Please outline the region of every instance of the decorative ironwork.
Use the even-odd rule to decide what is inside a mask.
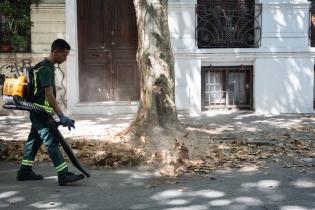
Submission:
[[[201,1],[196,6],[196,22],[197,20],[196,35],[198,48],[252,48],[260,46],[261,38],[261,24],[262,4],[255,4],[245,3],[244,1],[240,1],[241,3],[234,2],[232,5],[226,0],[221,1],[211,0]]]

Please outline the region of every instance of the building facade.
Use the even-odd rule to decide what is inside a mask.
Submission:
[[[207,110],[219,110],[242,109],[254,110],[258,114],[303,113],[314,113],[314,63],[315,51],[310,40],[312,21],[310,13],[310,2],[306,0],[195,0],[169,0],[168,9],[172,48],[175,60],[176,106],[179,111],[197,114]],[[33,60],[49,53],[49,43],[57,37],[64,38],[73,46],[66,64],[62,67],[66,76],[66,103],[68,111],[73,114],[99,114],[132,113],[137,110],[139,95],[139,82],[135,57],[137,45],[137,34],[134,8],[131,0],[94,0],[90,1],[78,0],[56,1],[50,0],[33,9],[32,16],[34,22],[32,37]],[[55,18],[51,19],[53,13]]]
[[[278,1],[272,0],[250,1],[211,1],[171,1],[169,14],[173,48],[176,61],[177,101],[178,108],[198,113],[203,110],[221,107],[229,108],[235,106],[239,108],[249,108],[260,114],[299,113],[312,113],[314,96],[314,51],[309,42],[310,19],[309,14],[310,2],[305,0],[284,0]],[[201,3],[211,2],[211,6],[204,8]],[[204,19],[211,19],[211,23],[203,23]],[[195,9],[196,4],[200,4],[200,8]],[[211,44],[210,40],[218,40]]]

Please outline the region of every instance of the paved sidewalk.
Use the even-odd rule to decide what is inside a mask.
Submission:
[[[232,138],[238,134],[245,134],[250,139],[260,139],[277,137],[289,132],[292,137],[304,140],[315,140],[315,114],[307,115],[293,114],[264,116],[262,115],[256,115],[252,112],[221,112],[211,112],[196,116],[179,115],[180,120],[190,127],[196,127],[208,130],[209,133],[214,134],[223,134]],[[134,119],[134,114],[108,115],[77,115],[71,116],[76,122],[76,129],[69,131],[65,128],[60,129],[65,138],[78,139],[94,139],[101,140],[116,133],[128,127],[129,123]],[[0,116],[0,140],[26,140],[31,124],[27,115],[21,116]]]
[[[301,173],[294,169],[284,168],[278,165],[269,165],[270,168],[257,171],[253,170],[228,172],[215,172],[208,174],[188,174],[174,180],[163,179],[155,177],[147,170],[136,168],[124,168],[113,170],[92,170],[92,176],[72,186],[61,187],[57,185],[57,180],[54,169],[50,164],[37,162],[34,167],[37,172],[44,175],[45,180],[19,182],[15,180],[17,164],[13,162],[0,162],[0,209],[11,210],[35,210],[42,209],[65,210],[125,210],[129,209],[146,210],[162,209],[167,210],[234,210],[315,210],[315,172]]]
[[[79,115],[71,116],[75,121],[75,128],[70,131],[66,128],[61,127],[59,128],[65,138],[78,139],[94,139],[96,140],[101,139],[105,136],[112,135],[120,131],[128,126],[131,120],[133,120],[134,115],[130,115],[125,115],[104,116],[96,115]],[[31,126],[28,114],[21,116],[0,116],[0,139],[5,140],[26,140]]]

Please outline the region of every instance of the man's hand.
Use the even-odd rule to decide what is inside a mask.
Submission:
[[[74,128],[76,127],[74,125],[75,121],[69,118],[62,113],[64,112],[61,112],[57,114],[60,120],[61,125],[63,125],[63,127],[68,127],[69,131],[71,130],[71,127]]]

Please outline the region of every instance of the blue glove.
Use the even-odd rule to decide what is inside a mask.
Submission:
[[[68,127],[69,131],[71,130],[71,127],[74,128],[76,127],[74,125],[75,121],[69,118],[62,113],[64,112],[61,112],[57,114],[60,120],[60,124],[64,126],[62,127]]]

